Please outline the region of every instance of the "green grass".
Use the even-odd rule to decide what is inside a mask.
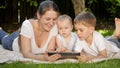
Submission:
[[[55,64],[37,64],[30,62],[32,63],[24,63],[20,62],[6,63],[0,64],[0,68],[120,68],[120,59],[110,59],[112,60],[108,60],[96,63],[69,63]],[[113,34],[113,30],[98,30],[98,32],[99,32],[104,36],[112,35]]]
[[[120,68],[120,59],[113,59],[109,60],[96,63],[69,63],[55,64],[39,64],[31,63],[27,64],[20,62],[8,63],[10,64],[6,63],[0,64],[0,68]]]
[[[112,30],[96,30],[99,32],[105,37],[106,36],[111,36],[112,35],[114,31]]]

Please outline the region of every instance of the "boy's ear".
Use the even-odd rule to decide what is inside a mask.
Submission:
[[[93,32],[95,29],[95,27],[90,27],[91,32]]]

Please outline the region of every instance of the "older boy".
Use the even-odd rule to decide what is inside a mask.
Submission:
[[[117,45],[120,45],[120,44],[118,44],[115,42],[106,40],[101,34],[95,31],[96,19],[96,17],[90,12],[83,12],[79,14],[78,14],[74,20],[74,25],[78,36],[80,40],[79,43],[78,41],[79,47],[78,44],[75,48],[75,51],[81,52],[81,54],[78,58],[79,61],[86,62],[93,59],[100,58],[106,58],[110,56],[111,54],[111,53],[115,52],[113,53],[119,52],[119,47],[118,49]],[[113,40],[117,38],[114,37],[118,37],[118,36],[120,33],[120,32],[118,32],[119,29],[118,28],[120,25],[120,20],[119,22],[117,21],[116,20],[116,24],[119,24],[119,26],[116,26],[116,29],[114,34],[111,39]]]

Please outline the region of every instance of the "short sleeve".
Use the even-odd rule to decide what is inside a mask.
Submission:
[[[107,48],[106,47],[105,45],[106,45],[105,39],[101,34],[97,33],[95,35],[95,43],[99,51],[101,51]],[[98,42],[98,40],[99,40],[99,41]]]
[[[31,37],[31,29],[30,31],[31,26],[29,20],[25,20],[22,25],[21,28],[20,36],[21,35],[22,35],[29,38]]]

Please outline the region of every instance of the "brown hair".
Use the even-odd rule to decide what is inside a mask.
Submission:
[[[52,10],[57,12],[59,16],[59,9],[56,3],[52,1],[44,1],[40,3],[37,11],[40,15],[44,15],[46,12],[47,11],[52,9]],[[36,20],[37,18],[37,12],[34,17]]]
[[[91,26],[95,27],[96,23],[96,18],[93,13],[89,12],[82,12],[80,13],[76,16],[74,20],[74,24],[82,24],[88,27]]]

